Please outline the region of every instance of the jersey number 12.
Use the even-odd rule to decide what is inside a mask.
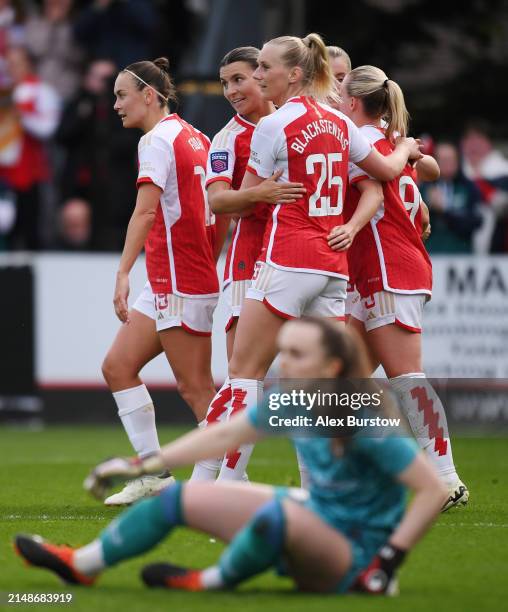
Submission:
[[[210,226],[215,224],[215,216],[210,210],[208,202],[206,187],[206,172],[203,167],[198,165],[194,167],[194,174],[199,176],[200,180],[201,187],[203,194],[205,211],[205,226]]]

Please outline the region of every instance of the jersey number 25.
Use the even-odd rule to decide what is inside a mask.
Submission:
[[[320,174],[317,183],[315,192],[309,197],[309,216],[325,216],[340,215],[343,210],[343,181],[341,176],[333,174],[333,164],[342,161],[342,153],[334,153],[324,154],[319,153],[309,155],[306,159],[306,170],[307,174],[315,174],[317,169]],[[337,185],[337,201],[332,203],[330,195],[321,196],[321,192],[326,182],[327,191],[329,194],[334,184]]]

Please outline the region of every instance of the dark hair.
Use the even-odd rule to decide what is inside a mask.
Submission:
[[[337,378],[369,378],[370,374],[366,352],[363,342],[357,333],[351,328],[341,329],[338,325],[323,318],[309,317],[302,317],[300,322],[313,325],[319,328],[321,332],[321,337],[322,345],[328,357],[341,359],[343,365],[342,369]]]
[[[171,78],[169,71],[169,60],[165,57],[160,57],[152,61],[141,61],[133,63],[126,67],[123,71],[128,71],[133,73],[140,78],[135,80],[137,89],[142,90],[147,84],[164,97],[166,101],[159,97],[160,106],[169,106],[169,102],[177,102],[176,90]]]
[[[372,379],[365,345],[359,334],[352,327],[341,328],[331,320],[313,317],[303,317],[298,321],[317,327],[321,332],[321,342],[327,356],[331,358],[336,358],[342,360],[342,368],[335,378],[330,380],[328,388],[325,380],[319,380],[319,391],[322,392],[325,387],[328,392],[347,393],[362,391],[370,393],[379,392],[379,387],[374,379]],[[332,452],[340,456],[342,453],[341,449],[347,446],[351,438],[360,430],[356,427],[347,427],[339,429],[340,435],[332,439]],[[387,397],[383,397],[381,405],[376,409],[379,413],[388,414],[393,410],[392,402]],[[348,414],[350,408],[337,406],[337,410],[342,414]],[[330,411],[325,408],[324,414]]]
[[[257,69],[257,62],[260,50],[255,47],[249,46],[235,48],[228,52],[222,59],[219,65],[219,69],[235,62],[247,62],[253,69]]]

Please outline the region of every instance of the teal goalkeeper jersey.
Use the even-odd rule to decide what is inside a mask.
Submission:
[[[309,488],[310,498],[307,506],[314,511],[325,521],[340,531],[353,536],[367,532],[377,536],[381,541],[389,535],[400,521],[405,505],[406,488],[397,481],[397,476],[411,464],[419,450],[415,440],[389,434],[379,438],[360,434],[348,439],[339,457],[333,452],[334,438],[317,437],[295,438],[294,443],[309,472],[310,482]],[[253,426],[259,429],[257,406],[248,410],[248,417]]]

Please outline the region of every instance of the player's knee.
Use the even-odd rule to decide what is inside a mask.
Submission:
[[[205,395],[215,395],[216,391],[211,377],[182,377],[177,382],[177,390],[182,397],[191,407],[199,403]]]
[[[252,519],[252,527],[257,536],[265,542],[265,544],[274,550],[281,550],[284,544],[285,528],[285,524],[284,511],[281,502],[277,499],[273,499],[261,506]]]
[[[233,355],[233,356],[228,366],[228,374],[230,379],[241,378],[263,380],[266,375],[266,369],[264,365],[261,366],[256,363],[250,363],[248,357],[244,359],[239,358]]]
[[[134,371],[127,358],[119,359],[113,354],[108,353],[105,358],[101,366],[102,374],[106,382],[110,386],[117,386],[125,381],[127,383],[132,377],[137,375],[139,373]]]
[[[116,372],[115,360],[108,354],[104,359],[101,366],[101,369],[104,380],[109,384],[114,380],[115,370]]]

